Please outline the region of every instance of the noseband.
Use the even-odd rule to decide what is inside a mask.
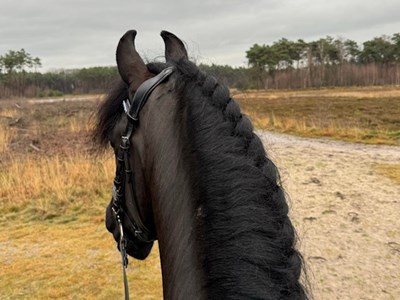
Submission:
[[[121,254],[124,280],[125,299],[129,299],[129,293],[126,272],[126,268],[128,264],[126,249],[127,240],[124,234],[123,219],[130,228],[136,238],[145,243],[149,243],[155,240],[155,236],[144,224],[140,216],[137,196],[135,190],[135,177],[131,167],[129,157],[131,150],[130,139],[134,130],[138,124],[140,111],[146,102],[153,90],[171,75],[174,71],[174,67],[167,67],[156,76],[143,82],[132,97],[129,90],[129,99],[126,99],[123,103],[125,114],[127,115],[128,121],[125,131],[121,138],[120,149],[118,150],[117,159],[116,174],[114,180],[112,192],[112,204],[111,208],[115,216],[120,233],[119,248]],[[126,188],[130,189],[133,200],[132,220],[123,209],[123,203],[126,202]]]

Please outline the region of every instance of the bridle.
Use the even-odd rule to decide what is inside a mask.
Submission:
[[[144,224],[140,215],[136,192],[135,191],[135,177],[131,167],[129,157],[131,150],[130,138],[138,124],[140,111],[146,102],[153,90],[170,76],[174,71],[174,67],[167,67],[157,75],[143,82],[139,87],[133,96],[129,90],[129,98],[123,101],[123,107],[128,120],[127,125],[121,139],[120,147],[117,154],[117,159],[116,174],[114,180],[112,191],[112,203],[111,208],[115,216],[120,233],[119,248],[121,254],[124,282],[125,299],[129,299],[128,280],[127,282],[126,270],[128,263],[126,248],[127,239],[124,235],[123,219],[126,220],[125,224],[128,224],[134,233],[135,238],[145,243],[151,243],[156,239],[155,234],[150,231]],[[123,208],[123,204],[125,201],[126,188],[129,188],[133,197],[133,201],[132,220],[126,213]]]

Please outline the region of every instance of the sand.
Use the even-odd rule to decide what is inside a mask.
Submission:
[[[268,154],[277,165],[280,171],[282,183],[290,199],[291,217],[299,235],[299,248],[304,257],[314,299],[400,299],[400,185],[392,180],[377,173],[373,166],[382,163],[400,163],[400,147],[354,144],[334,141],[303,138],[266,132],[257,132],[266,146]]]

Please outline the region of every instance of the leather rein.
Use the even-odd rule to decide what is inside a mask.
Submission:
[[[140,110],[145,104],[150,95],[154,89],[168,78],[174,71],[174,67],[167,67],[154,77],[147,80],[141,84],[133,96],[129,93],[129,98],[123,101],[123,105],[128,121],[125,131],[121,138],[120,150],[118,150],[117,159],[116,174],[114,180],[112,191],[112,210],[115,216],[120,233],[119,248],[121,254],[124,283],[125,300],[129,300],[129,292],[126,271],[128,264],[128,259],[126,249],[127,240],[124,233],[123,219],[133,231],[136,238],[145,243],[149,243],[155,240],[155,236],[144,224],[140,216],[136,192],[135,191],[135,178],[130,163],[129,157],[131,150],[130,140],[134,130],[138,124]],[[133,197],[133,203],[132,220],[122,208],[125,201],[126,188],[129,188]]]

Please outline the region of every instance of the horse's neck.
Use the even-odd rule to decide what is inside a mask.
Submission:
[[[189,188],[189,183],[183,172],[177,172],[176,177],[173,184],[165,190],[163,195],[160,195],[160,205],[157,210],[156,215],[157,220],[155,221],[159,240],[159,247],[162,270],[164,294],[165,299],[205,299],[203,288],[204,286],[204,274],[199,265],[199,259],[198,250],[195,237],[196,231],[194,224],[195,217],[192,213],[191,201],[194,200]]]
[[[198,249],[196,245],[196,227],[194,223],[196,218],[196,195],[194,195],[188,175],[190,171],[188,162],[184,158],[184,149],[182,144],[185,137],[183,127],[186,121],[182,120],[176,125],[176,103],[170,96],[158,96],[156,91],[155,99],[162,97],[164,99],[157,101],[151,101],[144,109],[145,113],[147,109],[153,114],[142,124],[146,127],[146,136],[149,140],[149,146],[141,153],[146,153],[148,160],[147,164],[152,168],[148,170],[150,177],[150,190],[155,224],[158,238],[162,271],[164,295],[164,299],[205,299],[203,288],[204,284],[204,272],[199,262]],[[156,118],[157,122],[150,122]]]

